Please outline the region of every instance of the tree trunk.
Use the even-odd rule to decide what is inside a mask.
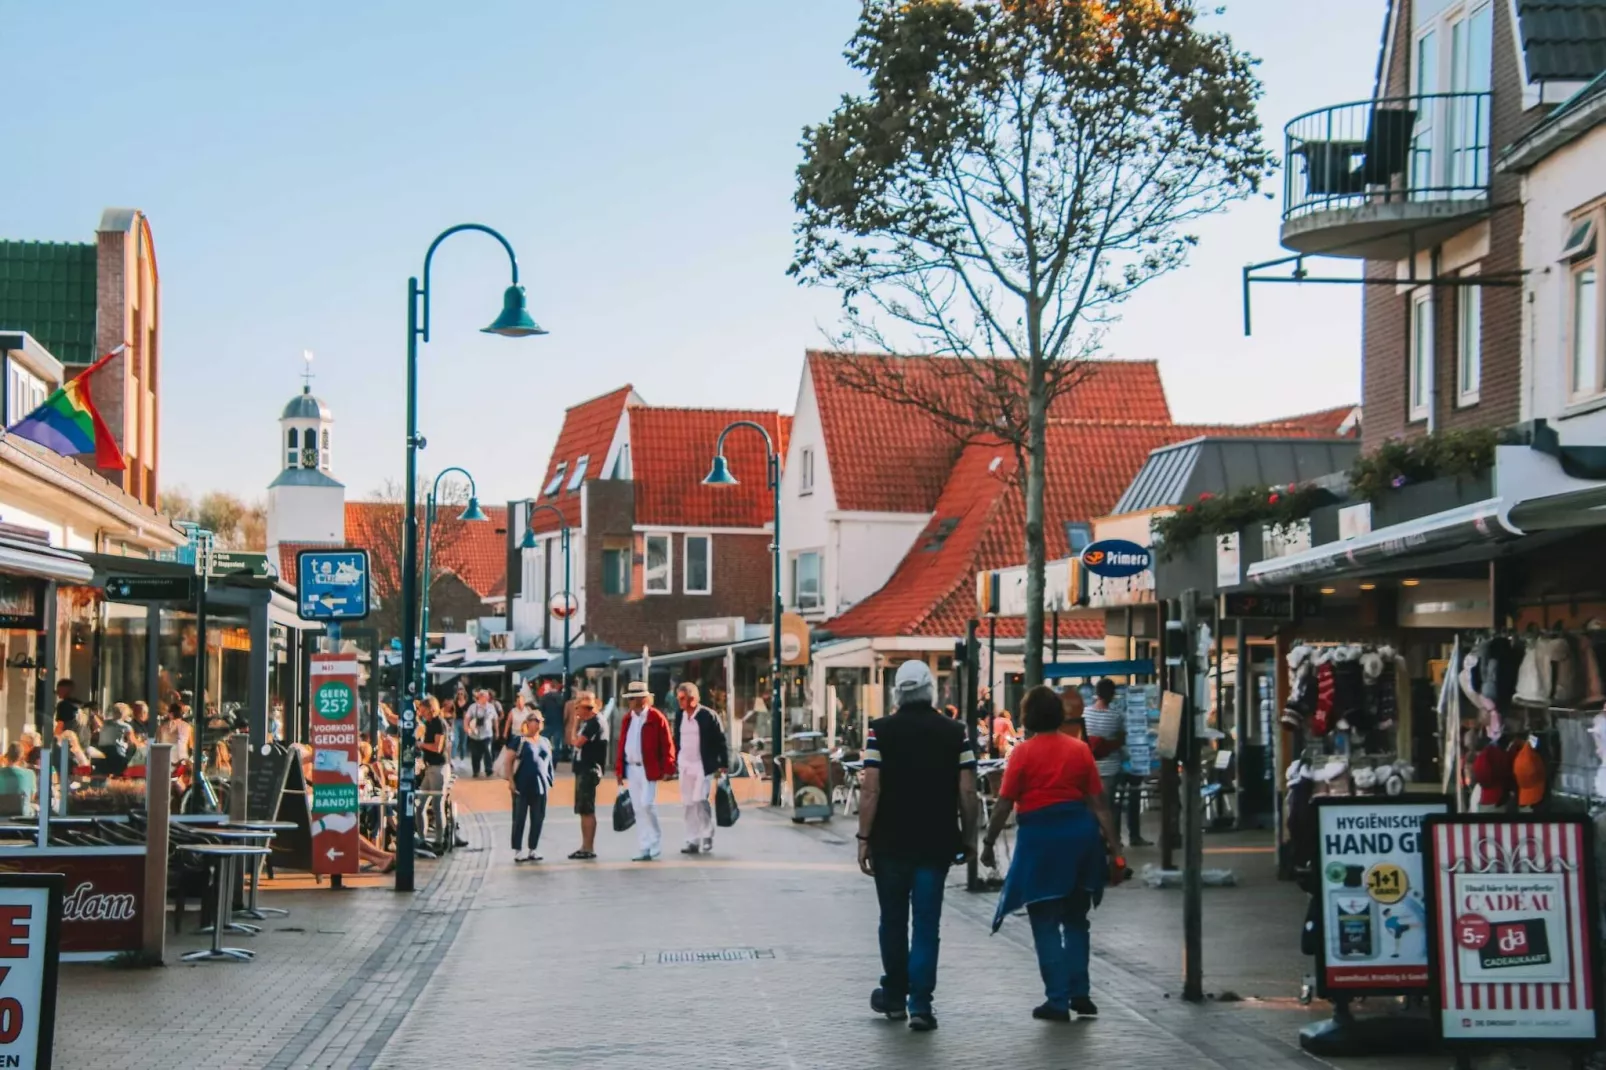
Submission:
[[[1025,684],[1028,689],[1043,682],[1044,604],[1046,554],[1044,525],[1046,470],[1046,365],[1040,353],[1039,316],[1029,314],[1028,327],[1032,352],[1029,365],[1027,459],[1025,500],[1027,572],[1025,647]]]

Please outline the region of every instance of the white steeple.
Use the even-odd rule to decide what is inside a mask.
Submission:
[[[286,404],[280,416],[279,455],[282,470],[268,487],[268,551],[276,556],[279,543],[315,543],[339,545],[344,543],[344,486],[332,476],[332,412],[322,400],[311,394],[313,352],[304,350],[303,390]]]

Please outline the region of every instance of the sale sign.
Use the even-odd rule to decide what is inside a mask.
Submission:
[[[1593,877],[1590,830],[1582,817],[1460,815],[1433,819],[1426,839],[1435,994],[1441,1036],[1450,1040],[1592,1041],[1599,1033],[1592,957]]]
[[[1321,996],[1410,993],[1427,989],[1429,981],[1424,877],[1420,844],[1424,819],[1449,811],[1448,801],[1440,796],[1326,797],[1317,799],[1320,949],[1316,987]]]
[[[309,679],[311,700],[310,739],[313,749],[311,792],[312,863],[315,874],[346,874],[358,872],[359,675],[356,655],[323,654],[312,658]]]
[[[48,1070],[51,1064],[56,996],[59,928],[62,900],[62,878],[58,875],[0,875],[0,1067],[17,1067],[29,1070]]]

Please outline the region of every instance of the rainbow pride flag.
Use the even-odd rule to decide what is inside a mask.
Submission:
[[[6,430],[6,434],[32,441],[62,455],[70,456],[93,453],[97,467],[123,469],[125,463],[113,437],[91,400],[88,388],[90,376],[123,352],[127,345],[116,348],[57,389],[38,407]]]

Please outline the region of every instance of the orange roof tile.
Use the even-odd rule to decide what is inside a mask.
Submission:
[[[442,561],[482,598],[506,596],[506,506],[481,506],[489,518],[488,522],[460,522],[443,510],[438,511],[434,539],[450,539],[451,549],[435,559],[437,565]],[[380,591],[398,590],[400,519],[404,514],[400,504],[383,502],[346,502],[345,507],[345,547],[369,549],[374,588]],[[329,549],[329,544],[284,543],[279,546],[280,577],[293,587],[297,581],[297,555],[303,549]]]
[[[633,405],[634,388],[628,384],[611,392],[570,407],[565,414],[564,422],[540,483],[532,491],[541,504],[554,504],[571,527],[578,527],[581,522],[580,487],[568,489],[580,457],[585,456],[588,461],[583,483],[604,476],[603,468],[622,412]],[[531,526],[538,532],[557,530],[559,522],[551,512],[542,511],[536,515]],[[566,466],[562,483],[556,496],[543,496],[544,489],[552,480],[560,464]]]
[[[784,459],[792,418],[769,411],[636,407],[629,409],[636,524],[675,526],[759,528],[771,522],[773,498],[766,479],[766,451],[761,436],[748,429],[733,431],[726,441],[725,456],[740,485],[733,487],[704,486],[701,481],[708,474],[720,432],[734,421],[749,420],[764,426]]]
[[[811,352],[806,354],[819,410],[838,509],[928,513],[936,504],[963,448],[949,428],[914,407],[867,392],[843,380],[868,364],[917,396],[950,398],[949,406],[957,406],[978,390],[970,368],[978,362],[938,357],[898,357]],[[1054,400],[1051,416],[1089,420],[1126,420],[1170,424],[1171,416],[1155,361],[1088,361],[1088,378]]]
[[[1264,428],[1285,433],[1309,435],[1313,437],[1348,438],[1360,437],[1359,405],[1348,404],[1314,412],[1281,418],[1254,425],[1255,428]]]

